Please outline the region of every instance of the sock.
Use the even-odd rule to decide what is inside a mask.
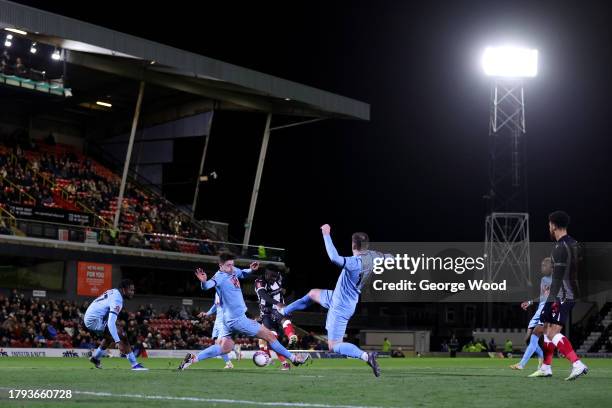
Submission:
[[[543,363],[540,368],[541,371],[548,373],[552,373],[552,371],[551,366]]]
[[[544,359],[543,364],[547,365],[551,365],[555,347],[554,345],[547,336],[545,336],[543,345]]]
[[[223,354],[221,354],[221,358],[223,359],[225,363],[229,363],[231,361],[227,353]]]
[[[104,354],[104,350],[99,347],[93,352],[92,357],[96,359],[100,359],[100,357]]]
[[[290,360],[290,361],[294,361],[294,355],[290,352],[277,340],[275,340],[275,341],[269,344],[269,347],[276,352],[279,356],[283,356]]]
[[[368,360],[367,353],[360,349],[355,345],[351,343],[341,342],[343,343],[338,343],[334,345],[333,350],[334,352],[350,357],[360,359],[366,361]]]
[[[570,341],[563,335],[559,333],[553,337],[552,342],[565,357],[572,363],[574,363],[579,360],[572,346]]]
[[[538,337],[532,334],[530,338],[530,341],[519,364],[521,367],[525,367],[525,366],[531,357],[534,352],[538,354],[539,358],[543,356],[543,350],[539,347],[538,342]]]
[[[126,356],[130,363],[132,367],[133,367],[138,364],[136,360],[136,358],[133,352],[128,353]]]
[[[283,328],[284,334],[288,337],[295,335],[295,331],[291,321],[289,320],[285,320],[283,323]]]
[[[215,344],[211,346],[210,346],[199,353],[198,354],[196,358],[196,361],[201,361],[205,359],[212,358],[221,355],[221,348],[219,345]]]
[[[283,314],[286,315],[290,314],[295,311],[305,309],[315,302],[310,298],[308,294],[288,305],[284,308]]]
[[[271,355],[269,351],[268,343],[264,340],[263,339],[259,339],[258,344],[260,351],[261,351],[265,352],[268,356],[272,356]]]

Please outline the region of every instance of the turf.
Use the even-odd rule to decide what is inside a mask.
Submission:
[[[0,407],[72,406],[85,407],[193,407],[198,406],[241,407],[282,406],[277,404],[260,404],[266,402],[318,404],[332,407],[350,405],[368,407],[507,407],[547,405],[552,406],[609,406],[612,399],[612,360],[597,359],[585,360],[591,370],[588,375],[573,382],[562,381],[569,372],[569,364],[566,360],[554,359],[555,376],[551,378],[525,378],[536,367],[534,359],[525,371],[513,371],[506,367],[517,360],[474,358],[429,358],[381,359],[382,377],[376,379],[364,362],[353,360],[316,360],[309,366],[294,368],[289,372],[281,372],[277,366],[258,368],[249,360],[237,363],[234,370],[222,370],[222,360],[204,361],[180,373],[175,370],[179,360],[151,359],[142,361],[151,370],[147,372],[131,372],[125,359],[104,359],[104,370],[92,369],[86,359],[46,358],[0,358]],[[70,389],[76,391],[71,400],[8,400],[8,388],[17,389]],[[93,395],[76,393],[80,391],[108,393],[115,395]],[[166,399],[146,399],[138,395],[158,396]],[[239,400],[244,402],[215,402],[214,399]],[[173,400],[166,397],[193,398],[193,400]],[[133,396],[115,396],[128,393]]]

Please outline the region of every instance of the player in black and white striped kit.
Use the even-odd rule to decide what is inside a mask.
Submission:
[[[296,345],[298,338],[290,320],[280,314],[273,306],[280,303],[284,303],[282,283],[282,275],[278,267],[273,264],[268,264],[265,268],[263,276],[255,280],[255,290],[258,296],[261,320],[263,325],[274,333],[278,337],[277,329],[282,329],[289,340],[288,349]],[[290,364],[280,354],[278,357],[282,364],[281,369],[286,370],[290,369]],[[267,342],[260,340],[259,345],[260,349],[269,354],[268,346]]]

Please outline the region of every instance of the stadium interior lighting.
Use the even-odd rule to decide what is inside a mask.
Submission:
[[[112,106],[112,104],[107,102],[100,101],[96,101],[96,103],[97,105],[109,108],[113,107]]]
[[[38,44],[35,42],[34,41],[31,45],[30,51],[32,54],[36,54],[37,50],[36,45]]]
[[[11,32],[16,33],[21,35],[25,35],[29,34],[25,31],[13,28],[5,28],[5,30]]]
[[[8,34],[5,39],[4,46],[6,47],[10,47],[12,46],[12,42],[13,36],[10,34]]]
[[[534,49],[506,46],[500,47],[487,47],[484,52],[482,58],[482,66],[486,75],[497,77],[509,77],[514,78],[535,77],[537,74],[538,54],[538,50]]]
[[[60,51],[56,48],[53,53],[51,57],[53,60],[57,61],[61,59]]]

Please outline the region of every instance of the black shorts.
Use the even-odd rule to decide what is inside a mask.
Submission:
[[[276,310],[274,310],[270,313],[266,313],[261,315],[262,324],[270,330],[276,331],[279,336],[282,331],[282,321],[286,318]]]
[[[554,324],[562,326],[566,326],[569,322],[570,315],[575,303],[573,300],[565,300],[563,303],[558,297],[555,302],[547,302],[544,307],[541,313],[540,320],[541,323],[547,323]]]

